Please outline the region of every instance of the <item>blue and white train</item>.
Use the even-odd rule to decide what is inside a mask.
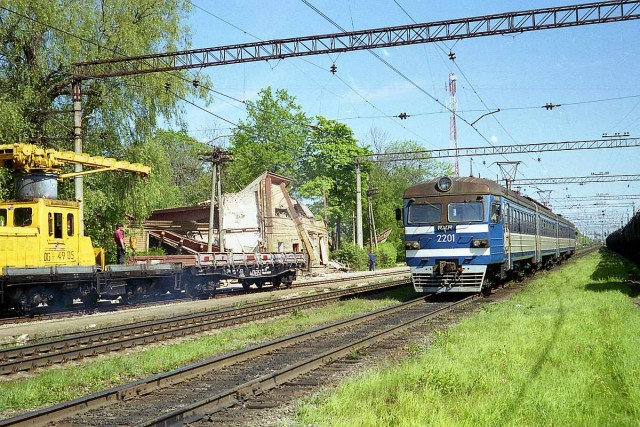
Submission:
[[[574,253],[576,245],[576,228],[572,223],[531,198],[523,196],[490,180],[471,177],[444,177],[410,186],[404,193],[403,210],[398,210],[397,217],[403,220],[405,231],[406,262],[411,269],[413,284],[416,292],[432,293],[451,292],[490,292],[491,288],[501,280],[509,277],[518,279],[538,269],[551,266]]]

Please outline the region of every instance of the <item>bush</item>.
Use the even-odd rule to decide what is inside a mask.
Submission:
[[[355,270],[368,270],[368,249],[364,248],[359,248],[355,243],[343,243],[341,248],[331,253],[331,258],[336,260],[350,267]],[[397,251],[392,243],[383,243],[378,245],[378,250],[374,251],[376,255],[376,268],[395,267],[397,256]]]
[[[355,270],[368,270],[368,252],[363,248],[359,248],[355,243],[343,243],[339,249],[332,252],[330,257],[342,263]]]
[[[376,253],[377,258],[376,267],[382,268],[393,267],[395,266],[397,259],[397,249],[393,243],[384,242],[386,243],[379,244]]]

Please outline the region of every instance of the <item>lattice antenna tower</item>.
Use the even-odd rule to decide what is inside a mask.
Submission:
[[[453,73],[449,73],[448,90],[450,94],[449,103],[449,108],[451,112],[450,125],[450,147],[455,151],[454,164],[454,170],[455,176],[460,176],[458,151],[457,130],[457,125],[456,121],[457,111],[456,88],[456,75]]]

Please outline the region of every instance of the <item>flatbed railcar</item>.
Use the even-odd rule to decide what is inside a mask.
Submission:
[[[398,210],[397,217],[403,221],[405,233],[406,262],[410,268],[414,287],[417,292],[432,293],[455,292],[488,292],[503,279],[510,278],[521,279],[524,275],[544,267],[549,267],[572,255],[576,247],[576,228],[572,223],[538,202],[487,179],[468,177],[442,177],[414,185],[406,189],[403,199],[403,208]]]
[[[100,248],[94,248],[90,238],[79,233],[79,204],[75,201],[35,198],[0,202],[0,309],[15,309],[27,313],[42,304],[68,307],[76,298],[90,306],[100,299],[120,299],[128,301],[151,296],[186,293],[193,298],[207,298],[216,292],[222,280],[237,280],[247,290],[252,284],[260,288],[267,283],[276,287],[281,285],[290,286],[295,279],[297,272],[306,267],[306,255],[302,253],[201,253],[193,255],[137,257],[129,264],[104,265],[104,251]]]
[[[221,280],[238,280],[246,290],[251,286],[291,284],[296,277],[296,271],[306,266],[306,255],[302,253],[261,253],[257,254],[203,253],[191,256],[172,256],[139,258],[126,265],[105,265],[104,249],[93,247],[91,239],[82,233],[80,204],[76,201],[58,200],[58,180],[84,173],[60,174],[64,164],[71,163],[98,168],[94,171],[116,170],[148,175],[150,168],[140,164],[107,158],[41,148],[33,145],[16,143],[0,145],[0,166],[12,170],[14,177],[14,200],[0,201],[0,310],[10,309],[28,312],[42,304],[61,306],[71,305],[78,298],[90,307],[100,299],[121,299],[127,301],[143,297],[185,292],[193,298],[207,298],[216,291]]]

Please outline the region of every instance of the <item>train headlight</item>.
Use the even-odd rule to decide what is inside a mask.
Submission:
[[[420,249],[420,242],[418,241],[405,241],[405,249],[408,250],[415,250]]]
[[[450,190],[452,185],[452,180],[448,177],[443,177],[438,180],[436,184],[436,188],[437,190],[442,192],[446,192]]]
[[[476,248],[485,247],[488,245],[488,240],[484,239],[472,239],[471,243],[472,247]]]

